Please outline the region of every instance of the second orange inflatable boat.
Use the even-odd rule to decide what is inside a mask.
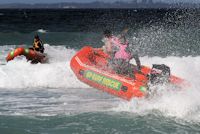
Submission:
[[[34,64],[39,62],[42,63],[46,63],[48,60],[46,55],[42,53],[34,51],[34,50],[27,48],[20,47],[13,50],[14,51],[9,52],[6,58],[7,63],[8,62],[12,60],[16,57],[21,56],[25,56],[27,60],[31,61],[31,63],[35,63]]]
[[[93,87],[101,90],[124,99],[129,100],[134,97],[143,97],[147,95],[148,93],[148,88],[147,84],[152,80],[154,80],[155,76],[156,72],[152,73],[153,71],[152,69],[148,67],[142,66],[141,72],[135,72],[134,74],[135,78],[131,78],[127,76],[121,75],[116,73],[111,69],[107,68],[107,63],[108,55],[105,54],[101,49],[89,47],[90,46],[85,46],[87,47],[82,48],[72,59],[70,64],[71,68],[79,80]],[[168,74],[169,76],[167,81],[173,84],[177,85],[181,85],[184,81],[184,80],[175,76]],[[168,69],[170,69],[163,65],[158,65],[160,66],[155,65],[155,68],[160,68],[164,67]],[[154,74],[150,77],[150,73]],[[167,72],[166,70],[165,73]]]

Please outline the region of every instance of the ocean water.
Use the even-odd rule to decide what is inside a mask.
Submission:
[[[93,10],[87,9],[77,10],[20,10],[0,10],[0,116],[0,133],[5,134],[82,134],[89,134],[93,133],[98,134],[127,134],[166,133],[189,134],[200,133],[200,72],[200,50],[199,46],[200,40],[200,10],[158,9],[142,9],[138,10],[130,9],[105,9]],[[143,65],[151,66],[153,64],[164,64],[169,65],[173,74],[185,79],[192,85],[183,89],[175,89],[169,86],[157,86],[157,93],[147,98],[135,98],[128,102],[88,86],[78,80],[75,76],[70,68],[70,60],[75,53],[82,47],[86,45],[90,45],[94,47],[99,47],[102,45],[101,38],[104,29],[111,29],[117,36],[126,26],[130,29],[127,37],[133,52],[137,51]],[[20,57],[10,62],[6,63],[5,58],[10,51],[19,46],[31,47],[34,34],[39,34],[42,40],[45,44],[45,51],[49,58],[49,64],[37,64],[33,65],[26,61],[25,57]]]

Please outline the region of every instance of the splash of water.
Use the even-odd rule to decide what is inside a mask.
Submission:
[[[66,49],[65,47],[61,46],[50,46],[46,44],[45,45],[45,50],[48,55],[49,59],[49,64],[39,64],[33,65],[26,61],[25,57],[18,58],[5,64],[5,65],[0,66],[0,88],[19,88],[40,87],[61,88],[76,87],[80,87],[81,85],[84,87],[75,77],[72,72],[69,65],[70,63],[70,59],[76,51],[72,49]],[[3,53],[6,54],[6,52]],[[1,61],[4,62],[6,61]],[[75,84],[78,83],[80,84]]]
[[[189,81],[191,85],[180,90],[180,89],[175,88],[168,85],[164,86],[163,85],[156,88],[157,89],[156,94],[151,95],[151,97],[149,98],[138,99],[134,99],[130,102],[121,102],[119,106],[114,110],[121,111],[126,111],[135,113],[143,115],[144,114],[155,113],[159,112],[165,116],[167,116],[179,118],[186,120],[193,121],[198,121],[199,123],[200,111],[200,98],[199,100],[200,93],[199,89],[200,77],[200,72],[199,67],[200,57],[169,57],[165,58],[157,57],[143,57],[142,60],[143,64],[148,65],[150,65],[154,63],[158,64],[163,63],[171,67],[172,73],[173,74],[183,78],[188,81]]]
[[[99,105],[96,108],[97,111],[104,111],[109,109],[115,111],[126,111],[131,113],[144,114],[159,112],[166,116],[175,117],[188,120],[199,121],[200,113],[199,111],[200,107],[200,102],[199,97],[200,93],[199,89],[200,77],[200,73],[199,69],[200,65],[200,57],[176,57],[172,56],[164,58],[158,57],[141,57],[141,61],[143,65],[151,66],[153,64],[165,64],[171,67],[172,74],[185,79],[191,83],[191,87],[181,90],[174,89],[168,86],[161,86],[156,94],[149,98],[141,99],[133,99],[131,102],[123,101],[122,100],[97,90],[91,88],[77,80],[77,79],[71,70],[69,65],[71,57],[77,52],[73,49],[67,49],[62,46],[54,46],[44,45],[50,59],[50,64],[40,64],[32,65],[23,58],[17,59],[10,62],[5,65],[0,65],[0,85],[1,91],[5,91],[10,90],[14,92],[18,89],[25,89],[31,93],[26,95],[32,94],[31,99],[24,99],[14,95],[10,99],[15,99],[19,101],[19,105],[17,106],[23,107],[28,105],[23,101],[27,101],[33,103],[33,107],[41,105],[47,109],[42,108],[39,114],[43,113],[54,114],[59,114],[59,111],[55,111],[54,103],[59,103],[55,108],[63,112],[76,110],[77,112],[92,111],[94,103]],[[55,89],[48,92],[53,94],[50,97],[53,106],[49,106],[45,102],[43,106],[43,101],[46,101],[45,97],[38,100],[38,102],[34,103],[35,94],[34,90],[40,88],[43,90]],[[84,106],[80,105],[80,109],[75,108],[74,104],[78,105],[80,101],[88,104]],[[7,47],[1,47],[5,57],[8,51]],[[34,112],[29,109],[22,112],[27,114]],[[20,114],[20,109],[14,107],[14,112],[17,109]],[[63,89],[68,89],[64,94]],[[36,97],[36,98],[41,95],[41,91]],[[56,95],[56,91],[60,95]],[[5,100],[1,100],[4,104]],[[7,104],[9,100],[6,99]]]
[[[47,33],[47,30],[42,29],[38,29],[37,32],[40,33],[44,33],[42,34]]]

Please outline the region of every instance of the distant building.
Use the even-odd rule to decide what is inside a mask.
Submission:
[[[153,0],[149,0],[148,3],[148,4],[152,5],[153,4]]]
[[[147,4],[147,0],[142,0],[141,4]]]
[[[132,4],[136,4],[135,5],[137,4],[137,0],[132,0]]]

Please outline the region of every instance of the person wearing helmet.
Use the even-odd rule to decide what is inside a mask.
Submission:
[[[131,64],[129,63],[132,58],[136,59],[137,69],[139,72],[141,68],[141,64],[139,59],[137,55],[136,54],[134,55],[131,54],[130,50],[128,50],[128,44],[129,44],[126,40],[125,35],[128,31],[128,29],[126,29],[118,36],[114,36],[110,30],[105,30],[104,33],[104,37],[102,41],[103,41],[105,45],[102,47],[103,51],[109,55],[110,57],[109,62],[108,60],[109,67],[110,67],[117,72],[115,73],[122,74],[127,74],[131,77],[134,77],[134,69],[133,69]]]
[[[43,53],[44,51],[44,47],[41,40],[40,39],[38,35],[35,35],[33,45],[33,50]]]

